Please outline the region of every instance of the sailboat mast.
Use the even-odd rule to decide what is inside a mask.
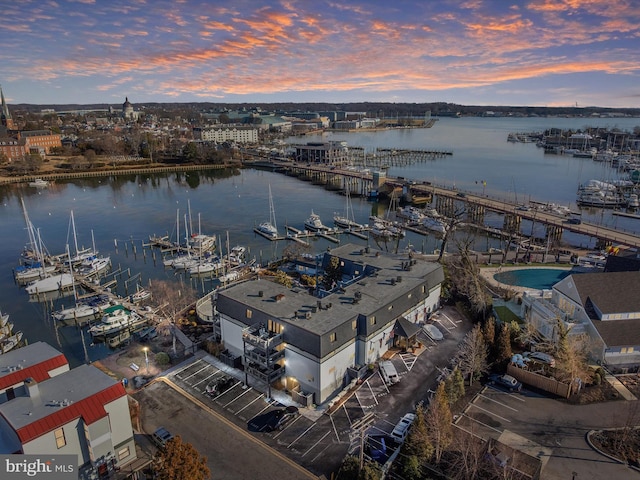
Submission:
[[[75,250],[75,256],[79,255],[79,251],[77,242],[77,238],[75,225],[74,214],[72,209],[71,212],[71,223],[72,227],[74,244]]]

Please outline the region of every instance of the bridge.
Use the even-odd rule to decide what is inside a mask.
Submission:
[[[505,224],[519,226],[522,219],[546,225],[549,235],[559,239],[564,231],[568,231],[594,238],[604,244],[615,244],[640,249],[640,235],[589,222],[569,223],[567,216],[537,209],[527,209],[516,203],[458,190],[447,186],[437,185],[427,182],[420,183],[408,181],[404,178],[383,176],[380,180],[392,189],[397,188],[410,188],[414,194],[435,198],[437,206],[442,207],[443,214],[451,213],[458,207],[466,209],[468,218],[479,221],[484,211],[489,210],[505,215]],[[374,185],[374,176],[368,172],[350,170],[337,165],[313,165],[295,163],[288,161],[270,161],[272,169],[318,184],[325,185],[326,189],[339,191],[349,189],[352,194],[365,196],[373,189],[378,189],[382,185]]]

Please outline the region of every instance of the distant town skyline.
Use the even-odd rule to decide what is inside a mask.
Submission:
[[[640,11],[632,0],[537,0],[504,2],[478,0],[429,2],[416,0],[336,2],[332,0],[305,1],[289,0],[274,1],[136,0],[25,0],[18,2],[0,1],[3,17],[0,32],[0,81],[8,104],[118,104],[127,96],[133,103],[166,102],[279,103],[325,102],[330,103],[367,102],[421,103],[442,102],[471,105],[640,108]]]

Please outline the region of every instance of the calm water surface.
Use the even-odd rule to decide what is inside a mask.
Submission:
[[[9,313],[17,329],[22,329],[29,342],[46,341],[63,350],[73,365],[84,363],[85,357],[80,332],[73,327],[54,329],[42,304],[30,301],[25,291],[14,283],[12,271],[28,238],[19,200],[23,196],[31,221],[39,230],[50,253],[62,253],[67,243],[74,244],[69,229],[70,213],[73,209],[79,245],[90,246],[93,238],[100,253],[111,256],[114,270],[125,271],[118,284],[118,292],[125,295],[123,279],[138,274],[145,285],[151,279],[163,279],[190,284],[201,292],[211,289],[211,282],[194,282],[163,267],[158,256],[142,247],[151,234],[175,236],[176,216],[180,219],[180,230],[184,233],[184,217],[190,204],[192,229],[203,233],[220,235],[224,245],[228,231],[230,245],[242,244],[249,248],[250,256],[262,263],[280,256],[288,242],[271,242],[253,233],[253,226],[269,218],[268,189],[271,184],[278,227],[283,234],[285,225],[301,228],[312,210],[321,216],[325,224],[331,224],[333,213],[345,211],[345,198],[322,188],[284,175],[254,170],[232,172],[173,174],[150,176],[129,176],[60,182],[41,192],[25,186],[0,186],[0,310]],[[515,144],[507,142],[507,133],[537,131],[549,128],[582,128],[586,126],[608,126],[631,130],[640,119],[495,119],[440,119],[432,129],[398,130],[372,133],[326,134],[322,139],[345,140],[352,146],[363,146],[372,151],[376,147],[452,150],[454,155],[427,162],[389,170],[389,174],[419,180],[427,180],[482,194],[482,180],[486,181],[485,194],[500,198],[561,203],[575,208],[575,194],[578,184],[591,179],[610,179],[618,174],[605,165],[591,160],[545,154],[533,144]],[[613,216],[608,211],[583,210],[583,218],[626,230],[640,231],[640,221]],[[388,206],[354,198],[352,202],[357,222],[368,223],[369,214],[384,214]],[[409,233],[400,243],[400,249],[412,244],[418,250],[430,252],[439,247],[440,240],[432,236],[425,237]],[[111,353],[103,344],[91,345],[91,340],[85,332],[87,354],[92,361]],[[313,253],[335,245],[325,240],[311,241]],[[523,223],[522,232],[544,235],[540,227]],[[501,217],[488,213],[486,223],[501,226]],[[340,241],[365,245],[366,241],[344,235]],[[320,136],[290,139],[294,143],[318,140]],[[55,302],[54,308],[72,303],[71,297]],[[498,245],[482,239],[479,249]],[[569,238],[574,243],[590,243],[589,239]]]

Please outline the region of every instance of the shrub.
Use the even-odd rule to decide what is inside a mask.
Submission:
[[[158,352],[155,356],[155,360],[158,365],[163,366],[167,365],[170,363],[170,359],[169,355],[165,352]]]

